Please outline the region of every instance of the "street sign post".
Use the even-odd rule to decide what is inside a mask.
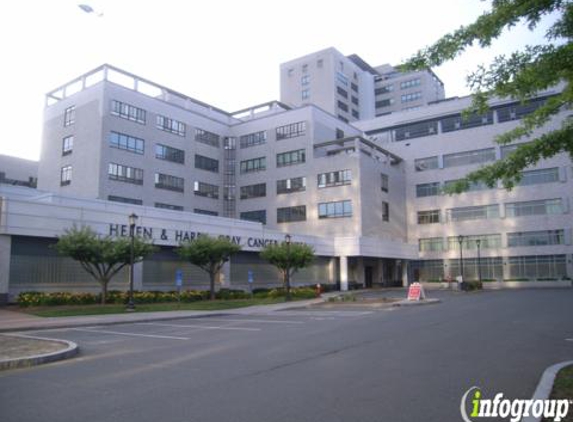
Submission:
[[[177,269],[179,270],[176,270],[175,279],[176,287],[177,289],[178,301],[180,304],[180,295],[183,282],[183,273],[181,269]]]
[[[253,293],[253,286],[252,288],[254,281],[254,275],[252,270],[249,270],[248,273],[248,279],[249,291],[252,297]]]

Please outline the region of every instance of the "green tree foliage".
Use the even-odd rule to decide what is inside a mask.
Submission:
[[[215,281],[222,267],[230,258],[234,254],[241,250],[241,246],[233,243],[228,239],[224,237],[215,238],[205,235],[192,240],[182,243],[177,250],[177,252],[181,258],[197,266],[209,274],[210,280],[210,299],[215,300]]]
[[[314,251],[312,247],[308,245],[300,243],[292,243],[289,245],[285,242],[278,244],[271,244],[267,246],[260,252],[260,256],[271,264],[275,266],[283,276],[283,283],[285,287],[287,300],[290,300],[290,292],[291,288],[290,283],[291,276],[297,271],[310,265],[314,258]]]
[[[65,230],[65,234],[60,237],[54,247],[59,254],[69,257],[79,262],[86,272],[99,282],[102,288],[101,299],[102,304],[106,304],[107,290],[109,282],[121,269],[130,264],[130,238],[123,238],[101,237],[89,227],[74,228]],[[134,262],[138,262],[154,252],[156,248],[139,237],[134,238]]]
[[[560,111],[572,106],[573,94],[571,82],[573,75],[573,47],[570,42],[573,35],[573,3],[569,0],[492,0],[491,10],[483,14],[472,23],[444,36],[432,45],[421,50],[403,65],[403,70],[417,70],[440,65],[447,61],[453,60],[471,46],[476,45],[486,48],[506,30],[525,23],[531,32],[536,30],[541,20],[550,14],[557,19],[545,34],[545,43],[537,45],[528,46],[507,56],[497,56],[489,66],[481,66],[467,77],[467,82],[473,94],[473,105],[465,112],[466,116],[473,112],[482,113],[487,110],[488,100],[495,97],[510,98],[525,103],[539,92],[561,84],[562,88],[558,94],[550,97],[543,106],[524,118],[517,127],[497,137],[495,141],[502,145],[525,138],[528,142],[523,144],[505,158],[468,174],[463,180],[447,188],[448,193],[459,193],[468,189],[471,183],[483,182],[491,188],[500,179],[506,189],[510,189],[521,180],[521,170],[543,159],[551,157],[561,152],[567,152],[573,159],[573,120],[567,118],[558,129],[536,136],[533,131],[544,126]]]

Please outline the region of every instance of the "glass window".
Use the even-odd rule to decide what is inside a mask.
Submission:
[[[394,135],[395,141],[401,141],[437,134],[438,120],[432,120],[423,122],[415,123],[398,127],[394,131]]]
[[[303,206],[298,206],[279,208],[277,210],[277,223],[291,222],[304,221],[306,220],[306,206],[302,205]]]
[[[499,218],[499,204],[491,204],[493,205],[476,206],[453,208],[447,210],[448,220],[452,222],[456,222],[473,220],[488,219],[492,219]]]
[[[240,162],[240,173],[246,173],[262,171],[266,170],[266,158],[264,157],[257,158],[246,160]]]
[[[430,224],[439,223],[440,221],[440,212],[437,208],[436,210],[418,211],[417,214],[417,223],[420,224]]]
[[[143,184],[143,169],[122,165],[114,163],[109,163],[108,170],[108,175],[109,179],[117,181],[141,185]]]
[[[75,123],[75,106],[71,106],[67,108],[66,108],[64,112],[64,127],[69,126]]]
[[[485,114],[481,115],[477,114],[472,114],[466,118],[462,117],[462,115],[458,115],[446,117],[440,120],[442,131],[445,133],[454,131],[467,129],[493,124],[493,113],[494,112],[490,111]]]
[[[182,150],[164,145],[160,144],[156,144],[155,151],[155,156],[159,159],[177,163],[184,164],[185,156],[185,152]]]
[[[323,203],[318,203],[318,213],[319,219],[329,218],[348,217],[352,217],[352,204],[350,200],[345,200],[343,201],[339,201]]]
[[[346,99],[348,98],[348,92],[344,89],[338,86],[337,87],[337,93],[341,96]]]
[[[438,162],[438,157],[436,156],[432,156],[434,157],[429,157],[417,159],[414,161],[416,171],[425,171],[435,169],[437,169],[439,165]]]
[[[184,209],[184,207],[183,206],[175,205],[168,204],[155,202],[154,206],[157,208],[166,209],[170,210],[183,211]]]
[[[142,139],[134,137],[124,134],[111,131],[109,141],[111,147],[135,153],[140,154],[144,154],[144,149],[145,141]]]
[[[115,100],[112,100],[111,114],[120,117],[124,119],[133,121],[142,124],[146,124],[146,112],[145,110],[126,103]]]
[[[433,238],[423,238],[419,239],[419,251],[422,252],[443,251],[443,239],[440,237]]]
[[[508,247],[517,247],[540,246],[557,245],[564,244],[564,230],[549,230],[545,231],[535,231],[521,232],[507,233]]]
[[[518,217],[536,215],[546,215],[561,214],[563,213],[562,200],[560,199],[554,199],[530,201],[510,203],[506,203],[506,217]]]
[[[72,166],[70,165],[61,168],[61,186],[65,186],[71,184],[72,176]]]
[[[304,148],[299,150],[289,151],[288,152],[280,153],[276,155],[276,163],[277,167],[281,167],[293,165],[303,163],[305,162],[306,154]]]
[[[522,172],[522,177],[519,186],[523,186],[541,184],[551,183],[559,181],[559,168],[549,168],[547,169],[543,169],[531,170]]]
[[[401,102],[403,103],[410,102],[418,100],[422,98],[422,93],[420,92],[416,92],[412,93],[401,95]]]
[[[266,183],[262,183],[258,184],[250,185],[240,187],[240,199],[246,199],[264,197],[266,196]]]
[[[389,221],[389,203],[385,201],[382,201],[382,221],[387,222]]]
[[[161,189],[169,190],[179,192],[184,192],[184,179],[179,177],[164,174],[160,173],[155,173],[155,187]]]
[[[419,197],[435,196],[439,194],[440,192],[440,183],[438,182],[434,182],[430,183],[420,184],[416,185],[416,196]]]
[[[276,128],[276,139],[279,140],[290,138],[297,137],[305,135],[306,131],[306,122],[305,121],[294,123]]]
[[[194,186],[194,195],[199,196],[206,197],[214,199],[219,199],[219,186],[214,185],[197,181],[195,181]]]
[[[276,183],[277,194],[285,194],[297,192],[302,192],[306,190],[306,177],[297,177],[294,178],[279,180]]]
[[[546,103],[546,98],[537,99],[531,100],[523,104],[516,103],[508,105],[502,106],[496,109],[499,123],[520,119],[525,116],[532,113],[540,107]]]
[[[416,78],[410,80],[404,81],[400,83],[400,88],[402,89],[406,89],[414,87],[419,86],[421,85],[421,81],[420,78]]]
[[[246,148],[266,143],[267,137],[267,131],[261,131],[241,136],[240,139],[240,148]]]
[[[202,129],[196,128],[195,131],[195,141],[203,143],[218,148],[220,145],[220,136],[216,134]]]
[[[158,129],[184,137],[185,135],[186,128],[185,124],[174,119],[168,118],[164,116],[158,115],[156,118],[156,126]]]
[[[340,171],[318,174],[318,188],[332,187],[351,184],[352,180],[352,174],[351,170],[340,170]]]
[[[75,136],[71,135],[64,138],[63,137],[62,144],[62,154],[63,156],[71,154],[73,150],[74,137]]]
[[[195,154],[195,168],[217,173],[219,172],[219,162],[218,160],[207,157],[201,155]]]
[[[466,151],[458,153],[444,155],[443,159],[444,161],[444,168],[468,165],[485,163],[486,162],[495,161],[496,158],[495,153],[495,148],[489,148],[483,149],[470,151]]]
[[[389,178],[387,174],[382,173],[381,176],[381,190],[385,192],[388,192],[389,190]]]
[[[492,189],[487,186],[484,182],[480,181],[481,182],[474,182],[469,185],[467,192],[479,191],[483,190]],[[449,180],[444,182],[444,188],[447,188],[462,179],[457,179],[455,180]]]
[[[213,211],[209,210],[205,210],[196,208],[194,208],[193,212],[197,214],[207,215],[212,216],[218,216],[218,212]]]
[[[508,268],[510,280],[560,278],[567,276],[566,265],[566,255],[534,255],[532,256],[512,256],[508,258]]]
[[[263,224],[266,224],[266,210],[258,210],[254,211],[240,212],[240,219],[243,220],[250,221],[259,222]]]
[[[496,249],[502,247],[501,242],[501,234],[486,234],[484,235],[469,235],[463,236],[462,241],[463,250],[472,250],[477,249],[477,241],[479,240],[480,245],[480,249]],[[459,241],[458,236],[449,236],[448,239],[448,250],[459,251]]]
[[[142,199],[137,199],[124,197],[112,195],[109,195],[108,198],[109,201],[125,203],[137,205],[142,205],[143,203]]]

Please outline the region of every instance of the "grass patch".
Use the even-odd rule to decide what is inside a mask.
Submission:
[[[573,397],[573,365],[564,368],[559,371],[556,377],[550,399],[567,399],[571,400]],[[561,422],[573,422],[573,409],[570,405],[570,409],[567,415]],[[542,422],[546,422],[554,420],[546,418]]]
[[[277,298],[254,299],[234,300],[225,300],[203,301],[188,303],[166,303],[136,304],[136,308],[134,312],[150,312],[171,311],[186,310],[209,311],[215,311],[242,308],[257,305],[264,305],[284,302],[284,298]],[[126,310],[126,305],[110,304],[112,305],[81,305],[59,306],[31,307],[20,309],[21,312],[42,317],[55,317],[78,316],[95,315],[118,314],[133,313]]]

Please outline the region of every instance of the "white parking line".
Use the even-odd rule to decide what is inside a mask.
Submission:
[[[565,339],[565,341],[569,341],[573,342],[573,338],[569,338]]]
[[[160,335],[142,334],[122,332],[105,330],[101,330],[82,328],[73,328],[69,330],[73,331],[88,332],[104,334],[122,335],[127,336],[137,337],[154,338],[163,339],[186,340],[191,340],[187,337],[181,337]]]
[[[181,325],[177,324],[155,323],[140,323],[138,325],[162,326],[166,327],[183,328],[192,328],[210,330],[219,330],[242,331],[261,331],[261,328],[230,327],[215,326],[197,325]]]
[[[258,323],[281,324],[292,324],[301,325],[306,323],[301,321],[278,320],[273,320],[251,319],[219,319],[209,318],[208,321],[223,322],[241,322]]]

